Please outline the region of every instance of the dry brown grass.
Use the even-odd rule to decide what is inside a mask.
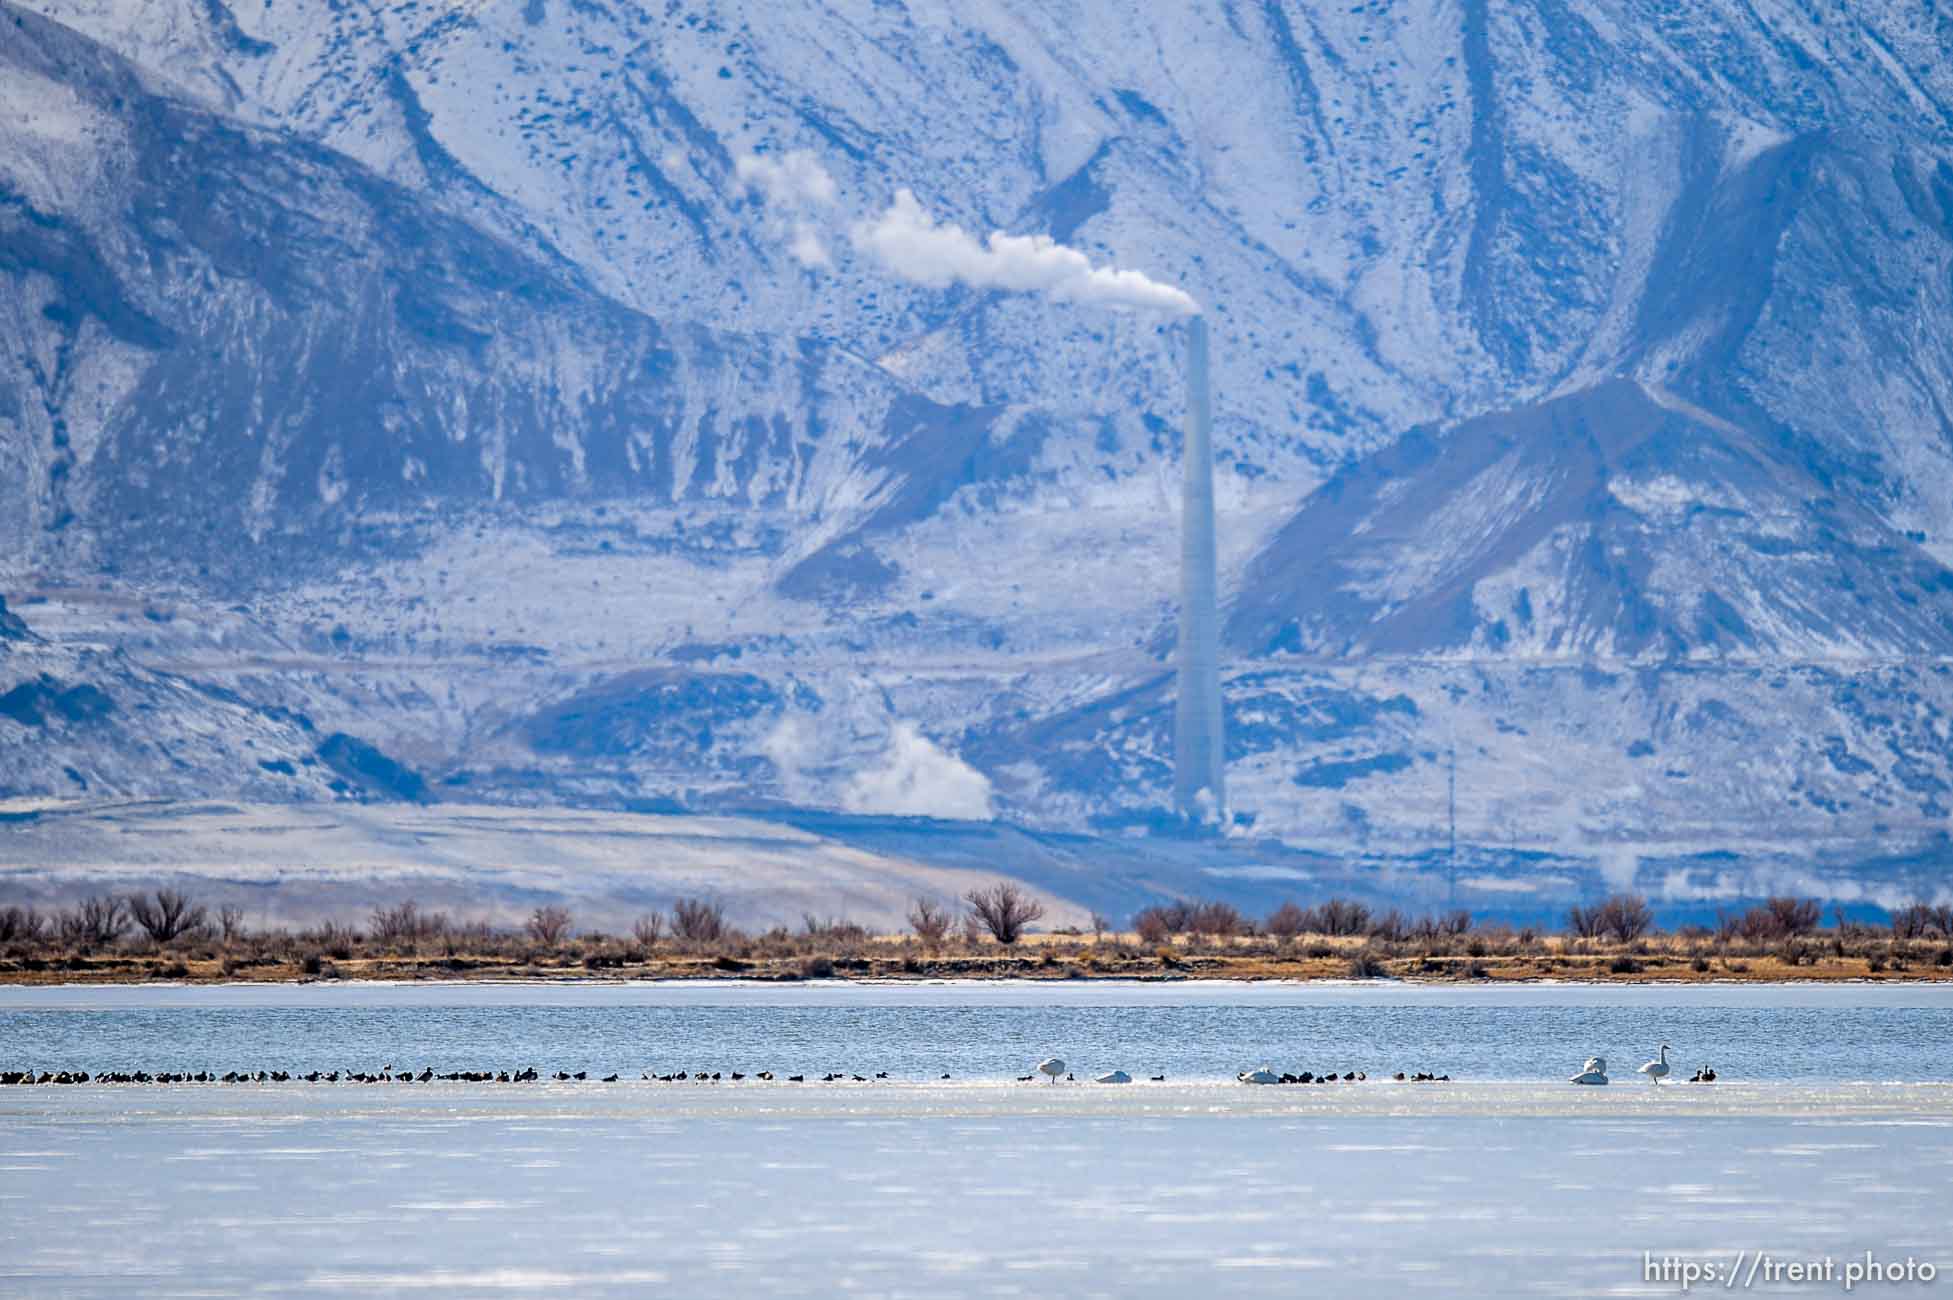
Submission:
[[[804,917],[802,926],[748,934],[727,923],[722,906],[709,899],[681,899],[668,916],[647,912],[625,936],[574,931],[574,918],[560,907],[537,908],[520,930],[420,911],[411,901],[374,908],[362,928],[326,921],[301,930],[250,930],[227,908],[213,922],[190,899],[158,899],[153,910],[184,922],[131,927],[113,898],[94,899],[47,918],[18,907],[0,908],[0,983],[496,979],[895,979],[927,978],[1308,980],[1357,977],[1436,981],[1720,982],[1953,979],[1953,945],[1944,915],[1922,906],[1896,915],[1892,927],[1857,924],[1839,915],[1831,928],[1817,929],[1815,904],[1778,898],[1711,928],[1647,931],[1640,901],[1624,897],[1576,914],[1567,934],[1474,923],[1466,912],[1414,919],[1333,899],[1312,908],[1281,907],[1259,928],[1223,903],[1183,903],[1142,910],[1133,929],[1026,933],[1009,945],[987,937],[985,926],[955,926],[953,912],[918,899],[907,934],[877,935],[843,918]]]
[[[708,943],[639,944],[635,936],[575,935],[548,949],[510,935],[478,931],[479,945],[453,940],[422,943],[416,953],[341,932],[259,935],[232,944],[214,940],[168,947],[145,944],[114,950],[0,953],[0,983],[269,982],[335,979],[394,981],[439,980],[725,979],[788,981],[810,978],[893,980],[922,978],[1315,980],[1375,977],[1434,982],[1557,980],[1603,982],[1939,981],[1953,979],[1944,941],[1894,941],[1885,931],[1837,943],[1830,931],[1785,943],[1747,944],[1663,934],[1627,943],[1493,931],[1392,941],[1368,936],[1183,936],[1147,944],[1134,932],[1091,935],[1030,934],[1011,947],[956,938],[929,945],[911,935],[872,935],[844,923],[825,923],[799,931],[777,930]]]

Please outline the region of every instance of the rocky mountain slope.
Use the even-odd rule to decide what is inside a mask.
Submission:
[[[1743,862],[1829,872],[1903,857],[1934,881],[1945,839],[1953,544],[1953,21],[1927,6],[1477,3],[1427,10],[1263,4],[702,5],[0,0],[0,584],[49,653],[108,656],[45,668],[10,647],[0,690],[49,676],[118,695],[117,672],[195,684],[243,709],[192,723],[227,756],[183,776],[146,752],[77,763],[80,742],[0,733],[11,795],[393,796],[668,809],[802,807],[944,816],[1102,834],[1155,825],[1167,799],[1179,369],[1171,321],[1019,294],[903,283],[851,236],[900,190],[967,229],[1047,235],[1196,294],[1214,333],[1232,795],[1243,827],[1292,847],[1410,869],[1462,841],[1481,891],[1543,889],[1566,862],[1693,898],[1744,892]],[[293,756],[344,733],[412,777],[261,792],[244,719],[305,718]]]

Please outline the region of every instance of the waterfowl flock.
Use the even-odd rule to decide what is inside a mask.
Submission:
[[[1259,1085],[1293,1085],[1367,1081],[1367,1071],[1346,1071],[1340,1074],[1332,1070],[1319,1073],[1308,1071],[1277,1073],[1265,1065],[1257,1070],[1237,1075],[1238,1080],[1244,1083]],[[1434,1081],[1438,1076],[1419,1074],[1415,1081]],[[1393,1077],[1398,1081],[1406,1081],[1406,1075],[1401,1071]]]
[[[1568,1080],[1577,1085],[1605,1085],[1609,1083],[1605,1057],[1589,1057],[1580,1072]],[[1637,1072],[1648,1076],[1656,1086],[1672,1072],[1667,1057],[1671,1048],[1665,1042],[1660,1047],[1656,1058],[1639,1067]],[[1718,1077],[1713,1067],[1702,1066],[1687,1081],[1691,1083],[1715,1083]]]
[[[518,1069],[437,1071],[432,1066],[397,1071],[389,1062],[376,1070],[345,1069],[297,1074],[283,1070],[183,1071],[0,1071],[0,1086],[98,1084],[429,1084],[433,1082],[483,1084],[581,1083],[592,1080],[589,1070],[558,1070],[547,1075],[533,1066]],[[708,1085],[745,1082],[806,1084],[811,1076],[801,1073],[778,1077],[773,1071],[701,1070],[642,1071],[639,1083]],[[1266,1065],[1236,1074],[1238,1082],[1258,1086],[1305,1085],[1366,1082],[1367,1071],[1346,1069],[1279,1071]],[[1047,1084],[1078,1083],[1077,1075],[1061,1057],[1040,1060],[1028,1073],[1012,1076],[1019,1083],[1031,1083],[1042,1077]],[[830,1070],[813,1077],[818,1084],[867,1084],[893,1081],[889,1071]],[[1579,1085],[1606,1085],[1609,1081],[1605,1057],[1590,1057],[1570,1082]],[[1662,1044],[1657,1058],[1638,1068],[1658,1086],[1670,1073],[1668,1045]],[[1448,1083],[1450,1074],[1399,1071],[1390,1076],[1394,1082]],[[1118,1085],[1134,1083],[1134,1076],[1120,1068],[1091,1077],[1094,1084]],[[1702,1066],[1686,1082],[1713,1083],[1719,1078],[1714,1068]],[[614,1071],[594,1081],[607,1084],[619,1083],[621,1075]],[[1154,1084],[1168,1081],[1165,1073],[1146,1076]],[[952,1075],[943,1072],[938,1081],[949,1081]]]

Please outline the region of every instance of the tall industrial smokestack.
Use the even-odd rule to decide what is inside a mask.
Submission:
[[[1178,687],[1175,721],[1175,802],[1181,813],[1197,820],[1222,820],[1226,808],[1223,721],[1219,674],[1216,543],[1214,518],[1207,323],[1202,315],[1193,315],[1188,322],[1188,339],[1184,484],[1182,531],[1182,599],[1179,632]]]

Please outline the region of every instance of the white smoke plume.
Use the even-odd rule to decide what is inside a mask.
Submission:
[[[961,760],[937,747],[911,724],[898,722],[891,730],[880,763],[855,775],[842,794],[843,805],[851,812],[981,820],[992,817],[991,784],[985,776]]]
[[[891,206],[876,219],[856,224],[851,235],[856,248],[873,255],[898,276],[928,287],[944,288],[959,281],[973,287],[1040,293],[1056,301],[1092,303],[1123,309],[1153,310],[1176,315],[1199,314],[1198,303],[1183,290],[1157,282],[1137,271],[1093,266],[1085,254],[1042,235],[1015,236],[997,230],[981,242],[957,225],[932,220],[911,191],[899,189]]]
[[[827,269],[832,268],[832,257],[818,230],[809,222],[796,222],[793,228],[793,233],[788,245],[788,254],[805,266]]]
[[[744,154],[735,161],[736,175],[748,188],[758,190],[771,202],[791,205],[807,203],[822,207],[832,206],[838,199],[837,185],[809,150],[793,150],[777,157],[752,154]]]
[[[796,150],[777,157],[751,154],[740,155],[735,164],[736,176],[747,189],[763,195],[769,208],[785,216],[798,213],[789,223],[788,253],[805,266],[826,269],[832,266],[832,257],[817,225],[805,214],[833,207],[839,197],[836,183],[809,151]]]

